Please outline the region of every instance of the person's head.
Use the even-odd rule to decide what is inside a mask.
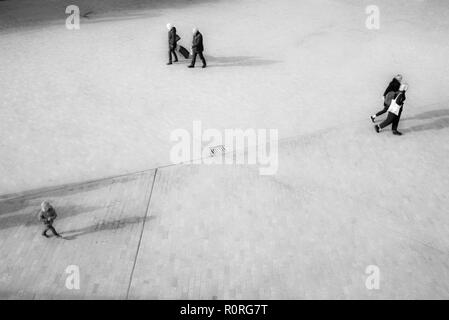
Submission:
[[[169,23],[168,22],[166,26],[169,31],[172,29],[172,25]]]
[[[400,82],[402,82],[403,78],[404,77],[400,74],[397,74],[394,78]]]
[[[399,91],[406,92],[408,89],[408,84],[404,82],[404,83],[401,84]]]
[[[195,34],[199,31],[197,27],[195,27],[192,29],[192,33]]]
[[[44,211],[46,211],[51,207],[50,202],[45,200],[45,202],[44,200],[41,204],[41,209]]]

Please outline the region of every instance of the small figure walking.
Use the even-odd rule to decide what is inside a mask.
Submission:
[[[408,89],[408,85],[406,83],[402,83],[398,92],[391,92],[387,94],[387,99],[392,100],[387,110],[388,114],[387,119],[378,125],[374,126],[377,133],[378,133],[384,128],[391,124],[392,124],[392,133],[395,135],[402,135],[402,133],[397,130],[400,119],[402,113],[404,102],[406,99],[405,93]]]
[[[198,54],[203,63],[202,68],[206,68],[206,61],[203,54],[204,48],[202,35],[197,28],[193,28],[193,37],[191,51],[192,49],[192,59],[191,64],[187,67],[190,68],[194,68],[196,60]]]
[[[384,108],[380,111],[370,117],[373,123],[375,122],[375,118],[387,112],[391,101],[387,101],[387,97],[388,93],[392,92],[396,92],[399,91],[401,83],[403,78],[401,74],[397,74],[392,80],[389,84],[385,91],[383,95],[384,101]]]
[[[169,57],[169,61],[166,65],[171,65],[173,60],[172,59],[172,54],[174,57],[174,62],[178,62],[178,58],[176,54],[177,43],[180,39],[176,32],[176,28],[169,23],[166,25],[169,32],[168,33],[168,37],[169,51],[168,53]]]
[[[42,232],[42,236],[49,238],[48,234],[46,233],[50,230],[57,238],[61,237],[61,235],[57,232],[53,226],[53,223],[57,216],[56,212],[52,205],[47,201],[43,201],[41,204],[41,208],[39,216],[39,219],[44,223],[45,227],[44,231]]]

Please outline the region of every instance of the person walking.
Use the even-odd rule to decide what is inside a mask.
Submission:
[[[371,119],[374,124],[376,117],[377,117],[387,112],[391,101],[392,100],[388,101],[387,99],[387,95],[391,92],[398,92],[403,78],[401,74],[397,74],[392,80],[387,87],[383,95],[384,101],[384,108],[378,112],[374,115],[370,116]]]
[[[192,68],[194,69],[197,56],[198,55],[202,61],[203,65],[202,64],[202,68],[206,68],[207,64],[203,54],[204,49],[203,38],[202,34],[200,32],[197,28],[193,28],[193,37],[191,51],[192,49],[192,57],[191,64],[187,67]]]
[[[56,212],[52,205],[47,201],[43,201],[41,204],[41,208],[39,216],[39,219],[44,223],[45,227],[44,231],[42,232],[42,236],[49,238],[48,234],[46,233],[50,230],[56,237],[60,238],[61,236],[55,229],[53,226],[53,223],[57,216]]]
[[[174,57],[174,62],[178,62],[178,58],[176,54],[177,43],[180,39],[176,32],[176,28],[169,23],[167,24],[168,34],[168,38],[169,52],[168,50],[169,61],[166,65],[170,65],[173,63],[172,56]]]
[[[390,91],[389,95],[393,93],[393,99],[392,99],[388,109],[388,114],[386,120],[379,124],[374,126],[377,133],[378,133],[384,128],[391,124],[392,124],[392,133],[396,135],[402,135],[402,133],[397,130],[406,97],[405,94],[408,89],[408,85],[404,82],[400,87],[399,91],[394,93]]]

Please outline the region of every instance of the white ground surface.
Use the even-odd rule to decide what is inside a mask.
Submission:
[[[277,1],[275,5],[268,1],[199,1],[189,4],[179,1],[172,7],[162,2],[150,6],[136,0],[127,6],[119,1],[78,1],[82,13],[93,11],[89,19],[82,19],[80,31],[67,31],[65,27],[65,1],[19,1],[0,2],[1,49],[0,82],[2,97],[0,104],[1,127],[0,194],[142,170],[170,163],[170,132],[177,128],[191,129],[193,120],[201,120],[205,128],[277,128],[282,138],[301,135],[337,126],[345,127],[364,120],[381,106],[380,95],[393,74],[401,72],[410,84],[409,101],[403,117],[446,107],[449,100],[447,89],[449,70],[448,20],[449,6],[443,1],[377,1],[381,11],[381,30],[372,32],[365,28],[365,1]],[[185,44],[189,44],[191,26],[196,25],[203,31],[210,69],[189,71],[184,65],[166,67],[166,25],[168,21],[176,24]],[[369,121],[362,130],[372,131]]]
[[[207,295],[165,291],[172,278],[163,279],[148,293],[143,285],[157,280],[159,269],[143,270],[152,261],[159,261],[159,266],[170,266],[173,254],[186,267],[185,282],[193,272],[208,273],[200,262],[210,262],[210,269],[223,268],[222,260],[230,261],[232,283],[217,296],[221,298],[377,298],[440,298],[449,296],[448,244],[449,136],[449,42],[449,5],[444,1],[375,1],[381,10],[381,28],[377,32],[365,29],[365,8],[371,1],[197,1],[188,4],[178,0],[173,6],[158,2],[149,5],[137,0],[126,6],[117,1],[78,1],[82,12],[92,12],[77,31],[65,30],[65,1],[0,1],[0,85],[2,96],[0,103],[0,195],[128,173],[170,164],[170,133],[176,128],[192,129],[192,120],[201,120],[205,128],[272,128],[280,130],[279,173],[271,177],[259,177],[255,167],[185,166],[161,169],[161,178],[156,181],[151,207],[158,225],[146,224],[131,297],[211,298]],[[400,130],[406,134],[398,138],[387,131],[376,135],[368,116],[380,109],[383,89],[394,74],[401,72],[410,86]],[[166,67],[166,22],[175,23],[185,45],[190,41],[190,29],[195,24],[204,33],[209,69],[188,70],[185,63]],[[378,297],[363,288],[364,266],[373,264],[383,267],[388,286]],[[213,242],[196,256],[183,253],[198,250],[195,234]],[[169,238],[173,244],[186,242],[190,249],[174,245],[165,253],[154,247]],[[269,259],[274,273],[267,275],[256,268]],[[232,285],[252,275],[256,277],[239,289]],[[219,247],[225,253],[219,259],[210,258]],[[246,260],[232,260],[237,248]],[[215,229],[224,238],[212,238]],[[194,232],[185,225],[198,225]],[[250,269],[232,269],[242,264]]]

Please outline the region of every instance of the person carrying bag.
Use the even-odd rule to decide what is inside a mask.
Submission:
[[[401,84],[399,91],[395,95],[394,100],[393,98],[388,109],[388,115],[385,121],[384,121],[378,125],[375,125],[375,129],[378,134],[383,128],[384,128],[391,124],[392,124],[392,133],[395,135],[402,135],[402,133],[397,130],[400,119],[402,113],[404,102],[406,98],[405,93],[408,89],[408,85],[404,83],[405,84]]]

